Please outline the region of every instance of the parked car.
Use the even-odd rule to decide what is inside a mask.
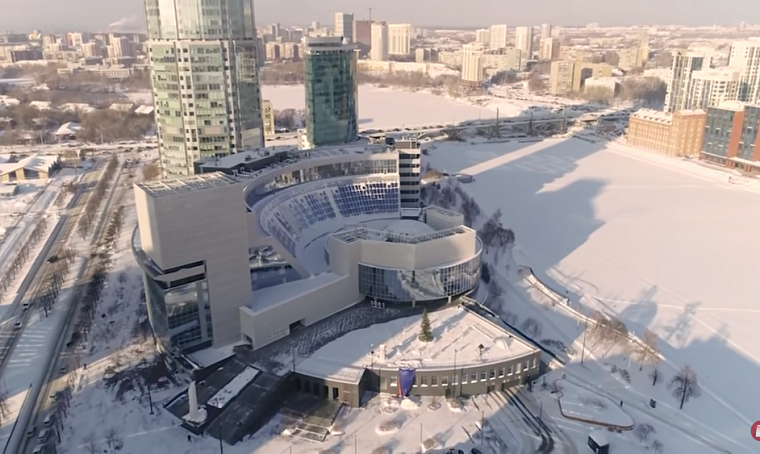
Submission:
[[[15,322],[13,328],[15,330],[21,330],[23,327],[23,322],[19,321],[20,322]]]
[[[44,429],[39,432],[39,433],[37,437],[38,442],[42,444],[48,443],[47,442],[49,437],[50,431],[49,429]]]
[[[47,452],[46,449],[46,445],[42,444],[38,444],[34,449],[32,453],[33,454],[44,454]]]
[[[50,413],[45,417],[43,421],[43,425],[46,427],[50,427],[55,421],[55,415],[54,413]]]
[[[32,438],[36,432],[36,427],[33,426],[27,430],[26,434],[26,438]]]

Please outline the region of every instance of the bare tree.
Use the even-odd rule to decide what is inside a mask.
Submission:
[[[120,441],[119,436],[119,430],[115,427],[111,427],[105,434],[105,438],[107,446],[112,449],[116,448]]]
[[[657,366],[655,366],[651,372],[650,370],[649,377],[652,378],[652,386],[656,386],[657,381],[658,381],[661,376],[661,374]]]
[[[649,330],[646,330],[643,335],[642,342],[638,347],[634,353],[635,358],[640,364],[639,370],[641,371],[645,363],[652,362],[654,361],[654,357],[659,357],[659,353],[657,343],[658,338],[656,334]]]
[[[634,435],[642,442],[646,442],[650,436],[654,434],[656,431],[653,426],[647,423],[642,423],[636,425],[634,429]]]
[[[142,172],[144,180],[149,181],[157,179],[161,174],[161,170],[157,162],[151,162],[143,167]]]
[[[0,424],[4,423],[6,418],[10,413],[10,407],[9,407],[7,395],[5,391],[0,391]]]
[[[684,365],[679,371],[671,380],[668,387],[671,391],[674,398],[680,401],[680,409],[682,409],[684,404],[693,398],[698,398],[701,394],[701,388],[698,382],[697,374],[688,365]]]
[[[488,284],[489,298],[493,298],[498,299],[503,295],[503,289],[497,281],[496,279],[491,279]]]
[[[532,318],[527,318],[521,325],[521,330],[528,336],[533,337],[540,336],[542,330],[539,322]]]
[[[85,441],[85,450],[90,454],[98,454],[100,451],[94,434],[90,434]]]
[[[508,324],[512,326],[516,325],[518,321],[518,319],[517,315],[509,311],[505,311],[502,315],[502,319]]]

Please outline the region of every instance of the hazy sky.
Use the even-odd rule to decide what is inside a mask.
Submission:
[[[742,20],[752,21],[758,17],[747,13],[760,11],[757,0],[530,0],[523,1],[493,0],[255,0],[258,25],[277,21],[287,24],[307,24],[313,20],[331,24],[332,13],[337,11],[354,12],[357,19],[367,18],[369,6],[377,6],[372,18],[398,22],[407,22],[422,26],[435,25],[458,25],[464,27],[484,26],[495,23],[506,23],[510,25],[549,23],[560,25],[580,25],[595,22],[605,25],[665,24],[703,25],[737,23]],[[35,28],[47,31],[77,30],[105,30],[111,22],[126,21],[141,25],[143,21],[143,0],[0,0],[0,31],[28,31]]]

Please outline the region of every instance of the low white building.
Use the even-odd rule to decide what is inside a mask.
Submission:
[[[584,90],[587,94],[592,91],[601,92],[605,92],[613,95],[619,91],[620,83],[618,79],[614,77],[591,77],[584,80]]]

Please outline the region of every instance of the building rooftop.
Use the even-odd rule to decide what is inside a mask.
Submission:
[[[526,355],[535,351],[534,347],[513,336],[506,330],[467,309],[459,307],[451,307],[428,313],[434,338],[433,342],[423,342],[419,340],[421,316],[417,315],[372,325],[367,328],[352,331],[325,345],[296,365],[296,372],[314,377],[354,383],[359,381],[366,368],[397,370],[402,367],[428,370],[497,363]]]
[[[668,124],[672,123],[673,113],[667,113],[662,111],[650,109],[641,109],[631,115],[631,118],[635,118],[643,120]],[[675,113],[681,116],[698,115],[704,115],[706,111],[699,109],[697,110],[680,110]]]
[[[395,243],[414,244],[418,244],[433,240],[466,233],[472,230],[467,227],[461,226],[435,231],[419,231],[415,234],[410,234],[409,232],[399,233],[387,230],[380,230],[359,226],[354,228],[350,228],[334,234],[333,237],[345,243],[351,243],[360,240],[364,240]]]
[[[151,196],[156,198],[188,192],[192,192],[215,187],[228,186],[239,184],[237,180],[220,172],[203,174],[171,179],[163,180],[155,182],[149,182],[137,183],[137,186],[142,189]]]
[[[404,235],[412,237],[434,233],[436,231],[430,226],[422,222],[415,220],[403,219],[394,222],[384,228],[383,231],[398,235]]]
[[[424,208],[425,213],[426,212],[433,212],[437,214],[444,215],[450,217],[456,217],[460,214],[434,205],[431,205]]]

